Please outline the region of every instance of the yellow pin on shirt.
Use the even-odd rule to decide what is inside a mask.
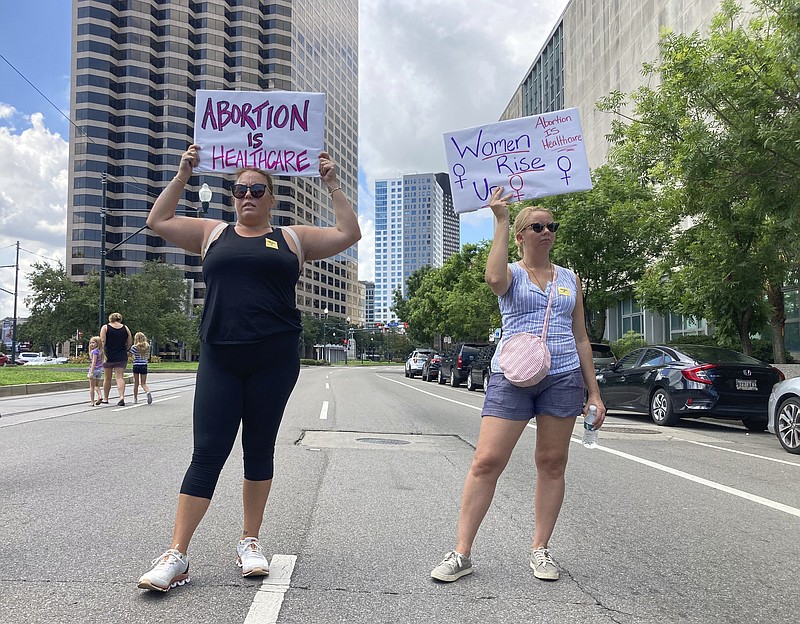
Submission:
[[[559,286],[558,289],[558,294],[564,296],[570,296],[571,292],[569,288],[561,286]]]
[[[278,245],[277,242],[267,238],[266,240],[265,238],[265,245],[267,248],[278,249]]]

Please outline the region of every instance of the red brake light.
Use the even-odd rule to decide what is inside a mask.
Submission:
[[[785,375],[781,370],[774,367],[770,367],[778,374],[779,378],[779,382],[783,381],[786,379]]]
[[[463,366],[462,357],[463,356],[459,355],[457,361],[457,366],[458,368],[462,368]]]
[[[681,372],[684,378],[688,379],[688,380],[709,385],[713,383],[706,371],[714,368],[714,364],[705,364],[700,366],[684,369]]]

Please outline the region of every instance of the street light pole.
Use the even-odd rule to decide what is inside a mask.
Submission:
[[[107,219],[106,210],[107,188],[107,172],[101,174],[102,191],[101,214],[101,238],[100,261],[100,269],[99,318],[98,327],[102,327],[105,322],[105,288],[106,266],[106,233]]]

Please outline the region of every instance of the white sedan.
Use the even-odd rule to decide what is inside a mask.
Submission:
[[[59,357],[41,356],[37,356],[37,357],[25,359],[25,366],[48,365],[65,363],[67,360],[67,358]]]
[[[786,451],[793,454],[800,454],[800,377],[794,377],[778,383],[773,386],[768,405],[768,430],[777,435],[779,441]]]

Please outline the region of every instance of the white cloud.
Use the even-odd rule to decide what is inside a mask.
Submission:
[[[553,27],[568,0],[535,0],[525,3],[505,4],[490,0],[360,0],[359,88],[359,155],[361,175],[359,211],[369,220],[373,217],[372,189],[375,179],[394,177],[411,172],[437,172],[446,170],[442,133],[497,121]],[[491,215],[464,216],[469,238],[475,225],[481,226],[474,234],[476,239],[491,237]]]
[[[28,312],[23,300],[30,292],[26,277],[33,263],[65,258],[66,234],[68,143],[45,127],[41,113],[35,113],[28,119],[23,119],[25,128],[17,134],[11,127],[0,127],[0,266],[14,265],[16,261],[16,241],[20,241],[18,315],[23,318]],[[0,290],[0,318],[13,315],[14,297]],[[14,268],[2,268],[0,272],[0,288],[14,292]]]

